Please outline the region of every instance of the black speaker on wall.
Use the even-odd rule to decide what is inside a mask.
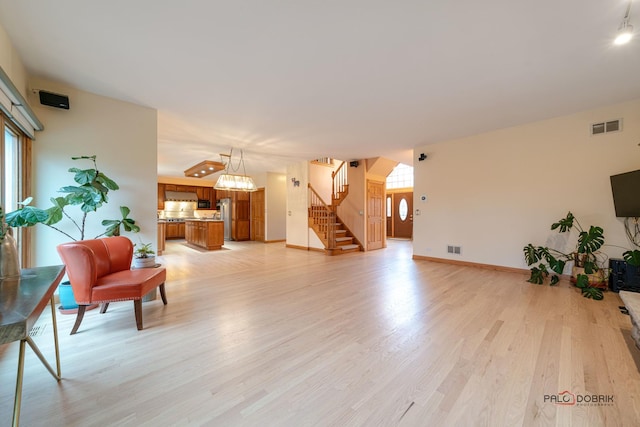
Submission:
[[[40,103],[43,105],[54,107],[56,108],[69,109],[69,100],[68,96],[49,92],[41,90],[40,89],[39,94]]]

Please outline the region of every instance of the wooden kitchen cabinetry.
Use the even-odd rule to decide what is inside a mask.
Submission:
[[[157,208],[158,210],[162,210],[164,209],[165,195],[166,187],[165,189],[165,184],[160,184],[159,182],[158,186],[157,195]]]
[[[166,239],[170,239],[185,238],[185,222],[166,222]]]
[[[208,200],[212,203],[210,209],[216,209],[216,191],[211,187],[193,186],[166,184],[158,183],[158,197],[157,210],[164,210],[165,196],[165,191],[174,191],[194,193],[196,194],[199,200]]]
[[[224,223],[221,221],[186,220],[186,241],[190,244],[209,250],[221,249],[224,242]]]

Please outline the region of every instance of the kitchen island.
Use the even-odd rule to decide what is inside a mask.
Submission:
[[[224,242],[224,222],[220,220],[204,219],[187,219],[185,222],[185,238],[188,243],[202,248],[208,250],[214,250],[221,249]]]

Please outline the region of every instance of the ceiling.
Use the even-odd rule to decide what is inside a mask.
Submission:
[[[324,0],[202,0],[160,1],[0,0],[0,20],[30,74],[58,81],[79,89],[158,109],[158,175],[182,176],[185,169],[203,160],[219,160],[219,153],[244,150],[247,173],[283,170],[288,163],[322,157],[347,160],[381,156],[412,165],[413,147],[640,98],[640,39],[616,48],[610,44],[628,3],[618,0],[457,1],[435,0]],[[640,4],[631,10],[631,23],[640,29]]]

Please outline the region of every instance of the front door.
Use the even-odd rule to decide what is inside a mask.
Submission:
[[[411,191],[406,193],[395,193],[393,199],[393,236],[397,238],[412,238],[413,224],[413,205],[412,207],[413,194]]]
[[[375,181],[367,181],[367,250],[379,249],[384,247],[385,224],[384,211],[385,202],[384,195],[384,183]]]

